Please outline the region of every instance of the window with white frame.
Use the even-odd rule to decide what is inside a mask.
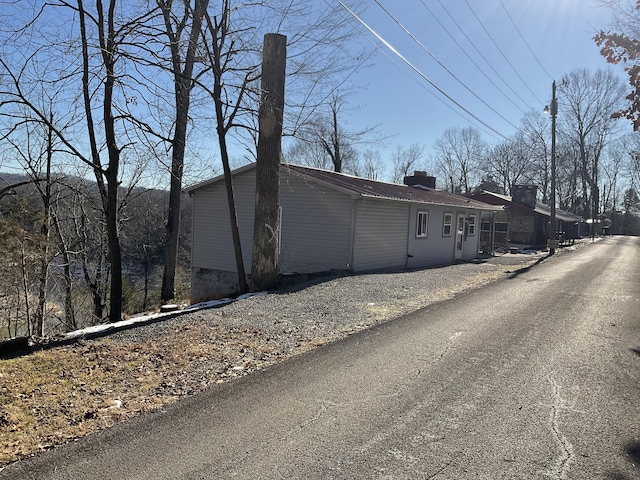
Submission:
[[[476,233],[476,215],[470,215],[468,219],[468,229],[467,231],[469,236],[475,235]]]
[[[444,213],[443,220],[443,236],[451,236],[452,234],[453,213]]]
[[[416,237],[423,237],[421,238],[427,237],[428,213],[427,211],[419,211],[417,215]]]

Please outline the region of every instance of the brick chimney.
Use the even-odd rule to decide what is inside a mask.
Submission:
[[[538,187],[535,185],[514,185],[512,189],[512,198],[513,202],[523,205],[529,208],[534,209],[536,204],[537,190]]]
[[[432,176],[427,175],[426,171],[414,171],[414,175],[410,176],[405,176],[403,182],[406,185],[414,187],[417,186],[425,187],[435,189],[436,182],[436,178]]]

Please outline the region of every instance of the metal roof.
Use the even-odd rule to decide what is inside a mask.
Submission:
[[[387,200],[415,202],[428,204],[485,210],[499,210],[503,208],[467,198],[463,196],[421,186],[409,186],[402,184],[388,183],[310,167],[290,164],[283,164],[283,168],[294,174],[303,176],[340,190],[368,198],[375,198]]]
[[[583,222],[584,220],[582,217],[576,214],[556,208],[556,219],[567,222]],[[518,206],[527,209],[531,210],[530,207],[514,202],[511,196],[483,190],[481,194],[487,195]],[[536,202],[533,212],[550,217],[551,215],[551,207],[545,204]]]
[[[300,176],[348,194],[359,196],[365,198],[375,198],[393,201],[415,202],[436,205],[483,210],[500,210],[504,207],[492,205],[455,194],[420,186],[411,187],[403,184],[388,183],[306,166],[282,163],[281,168],[286,169],[289,173]],[[199,189],[223,180],[224,176],[221,175],[186,188],[187,192],[191,193]],[[239,174],[254,169],[256,164],[252,163],[233,171],[233,175]]]

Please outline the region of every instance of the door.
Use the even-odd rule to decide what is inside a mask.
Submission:
[[[457,217],[456,227],[455,248],[455,260],[462,260],[463,256],[464,241],[465,219],[465,214],[458,214]]]

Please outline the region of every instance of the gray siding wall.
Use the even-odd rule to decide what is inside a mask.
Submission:
[[[214,184],[204,187],[194,192],[193,199],[192,269],[212,269],[221,271],[236,272],[235,254],[232,241],[226,188],[223,180]],[[234,189],[237,213],[246,274],[250,273],[251,250],[253,235],[253,217],[255,205],[255,170],[253,169],[240,175],[234,176]]]
[[[456,210],[451,207],[447,207],[432,205],[422,205],[412,204],[409,225],[409,232],[408,253],[410,256],[407,261],[408,268],[415,268],[448,264],[454,262],[455,234],[455,220]],[[417,222],[418,212],[428,212],[428,225],[426,237],[417,237]],[[453,223],[451,229],[451,235],[447,236],[443,235],[444,212],[453,214]]]
[[[289,174],[283,169],[281,176],[282,227],[280,253],[280,271],[284,273],[309,273],[340,269],[349,269],[351,261],[351,237],[354,200],[347,195],[307,181],[298,176]],[[225,185],[222,181],[197,190],[194,194],[194,216],[192,258],[192,269],[200,268],[231,272],[236,272],[235,255],[232,242]],[[245,270],[248,275],[251,269],[255,191],[255,169],[234,177],[234,188]]]
[[[380,200],[366,200],[357,204],[353,264],[353,271],[363,271],[388,268],[405,268],[407,260],[407,240],[408,230],[407,226],[410,207],[408,203],[389,202]]]
[[[333,269],[350,270],[351,256],[352,222],[355,201],[349,196],[318,184],[288,173],[283,169],[281,176],[282,231],[280,253],[280,272],[285,273],[310,273],[328,271]]]

